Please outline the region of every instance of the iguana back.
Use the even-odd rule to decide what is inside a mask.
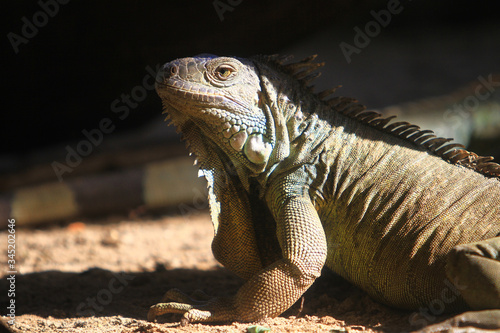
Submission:
[[[446,256],[454,246],[487,239],[500,235],[500,183],[497,178],[486,177],[473,169],[451,163],[422,147],[354,120],[337,115],[327,121],[332,127],[329,141],[319,158],[320,166],[313,165],[306,168],[310,174],[326,173],[327,177],[322,176],[311,179],[311,198],[315,203],[327,237],[329,250],[326,264],[336,272],[365,290],[373,297],[387,304],[404,308],[417,308],[442,297],[443,290],[454,295],[445,273]],[[464,306],[461,297],[455,297],[448,310]],[[318,179],[325,179],[321,184]]]

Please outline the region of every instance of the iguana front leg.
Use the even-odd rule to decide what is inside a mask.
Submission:
[[[443,322],[426,327],[420,332],[445,332],[450,331],[457,332],[461,332],[460,327],[465,333],[466,327],[473,328],[492,330],[496,332],[500,331],[500,236],[489,239],[473,243],[456,246],[448,255],[446,270],[448,277],[455,285],[469,306],[473,310],[483,310],[466,312],[451,318]]]
[[[184,313],[184,321],[229,321],[233,320],[246,321],[254,321],[262,318],[278,316],[292,305],[309,287],[319,275],[326,259],[327,251],[325,235],[319,218],[313,206],[308,198],[295,196],[286,198],[276,198],[273,202],[280,206],[273,209],[277,225],[277,235],[282,251],[283,258],[262,270],[251,278],[244,284],[233,298],[211,300],[202,305],[193,305],[182,303],[162,303],[152,306],[148,315],[150,320],[164,313]],[[277,199],[283,199],[280,203]]]
[[[276,197],[274,202],[282,208],[275,210],[277,225],[277,236],[281,247],[283,258],[266,268],[259,274],[247,282],[238,292],[236,296],[236,302],[241,307],[240,316],[241,320],[250,321],[257,320],[261,318],[278,316],[294,304],[319,276],[326,259],[327,251],[326,239],[322,225],[316,211],[308,198],[302,197]]]

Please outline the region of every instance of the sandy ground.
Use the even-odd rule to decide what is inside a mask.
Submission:
[[[37,229],[17,228],[16,233],[16,266],[18,273],[15,277],[15,324],[11,326],[11,330],[26,332],[231,332],[246,332],[251,323],[191,324],[181,328],[178,315],[161,316],[156,323],[146,322],[148,308],[159,301],[166,290],[176,287],[188,293],[199,288],[210,295],[225,296],[234,294],[243,281],[219,265],[213,257],[210,248],[213,231],[208,212],[204,212],[186,217],[172,216],[130,221],[117,218],[100,221],[77,222]],[[365,294],[326,269],[323,275],[293,307],[278,318],[270,319],[255,324],[270,328],[274,332],[408,332],[418,328],[410,325],[411,312],[398,311],[376,303]],[[4,296],[9,288],[7,269],[2,269],[0,306],[3,315],[10,299]],[[2,249],[7,249],[7,232],[3,230],[0,234],[0,245]],[[2,268],[7,267],[7,257],[2,255]]]

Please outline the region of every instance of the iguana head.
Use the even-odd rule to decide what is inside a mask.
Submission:
[[[198,134],[215,143],[233,160],[255,171],[263,170],[269,160],[275,140],[273,133],[274,124],[262,101],[261,86],[258,70],[252,61],[245,59],[205,55],[195,57],[178,59],[164,65],[157,77],[156,89],[163,102],[165,109],[174,124],[181,130],[188,141],[192,146],[191,139],[184,129],[189,123],[200,129]]]

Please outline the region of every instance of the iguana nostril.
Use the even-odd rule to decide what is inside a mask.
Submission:
[[[157,73],[156,80],[159,83],[163,83],[170,78],[174,77],[174,76],[178,75],[179,71],[178,65],[176,64],[168,63],[162,66],[164,67]]]
[[[162,71],[161,69],[160,73],[163,79],[167,79],[178,74],[179,72],[179,70],[178,65],[172,63],[168,63],[164,65]]]
[[[171,65],[169,66],[170,68],[170,74],[172,75],[176,75],[178,72],[178,67],[175,65]]]

